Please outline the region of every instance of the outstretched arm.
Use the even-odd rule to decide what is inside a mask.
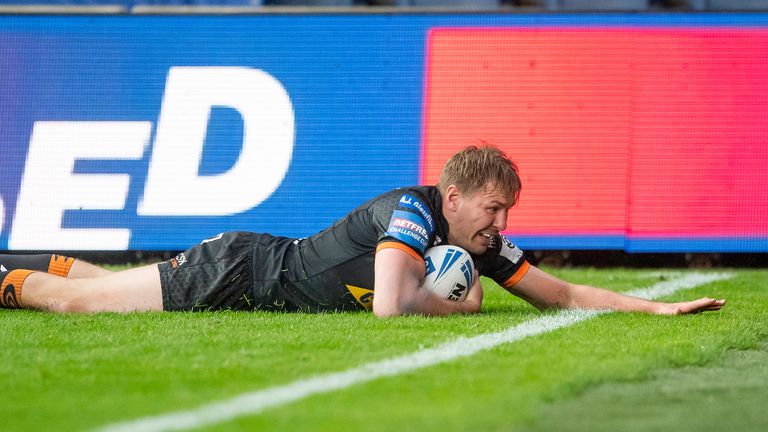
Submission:
[[[474,313],[479,312],[482,301],[482,289],[477,276],[465,300],[458,302],[442,299],[423,287],[425,268],[425,264],[401,250],[392,248],[388,248],[377,251],[375,259],[375,284],[373,304],[373,313],[379,317],[390,316],[396,316],[408,314],[443,315],[458,313]]]
[[[541,310],[551,308],[603,309],[627,312],[642,312],[656,314],[676,315],[720,310],[725,304],[725,300],[703,298],[687,302],[669,303],[651,301],[617,293],[607,290],[585,285],[572,284],[557,278],[531,265],[525,276],[514,286],[507,289],[512,293],[522,298]]]

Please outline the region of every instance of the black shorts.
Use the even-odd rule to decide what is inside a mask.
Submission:
[[[292,245],[293,239],[249,232],[227,232],[194,246],[170,260],[159,264],[164,311],[242,310],[274,310],[282,306],[276,300],[282,285],[281,275],[285,253]]]

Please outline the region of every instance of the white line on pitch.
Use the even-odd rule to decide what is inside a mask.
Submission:
[[[271,408],[297,401],[313,395],[331,392],[384,377],[393,376],[475,354],[502,344],[509,343],[571,325],[595,317],[608,311],[565,310],[558,313],[533,319],[499,332],[482,334],[471,337],[461,337],[434,347],[339,372],[323,374],[281,385],[242,394],[232,398],[185,411],[181,411],[108,425],[99,429],[100,432],[156,432],[196,428],[226,421],[242,416],[257,414]],[[631,291],[626,294],[647,299],[651,299],[669,295],[677,291],[732,277],[732,274],[714,273],[694,273],[675,279],[658,283],[648,288]]]

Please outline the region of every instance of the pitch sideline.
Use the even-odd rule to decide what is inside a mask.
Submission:
[[[313,395],[327,393],[384,377],[393,376],[475,354],[502,344],[513,342],[575,324],[610,311],[565,310],[555,314],[539,317],[498,332],[481,334],[473,337],[461,337],[433,347],[377,362],[356,367],[344,371],[323,374],[243,394],[223,401],[205,405],[197,408],[106,425],[96,430],[100,432],[156,432],[189,429],[224,422],[241,416],[258,414],[268,409],[300,400]],[[650,287],[625,293],[633,296],[650,299],[666,296],[678,291],[733,277],[731,273],[692,273],[679,278],[658,283]]]

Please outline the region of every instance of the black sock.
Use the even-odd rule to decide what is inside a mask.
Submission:
[[[67,277],[70,269],[75,260],[74,258],[52,254],[28,255],[12,255],[0,254],[0,283],[5,273],[18,269],[25,269],[45,272],[63,277]]]

